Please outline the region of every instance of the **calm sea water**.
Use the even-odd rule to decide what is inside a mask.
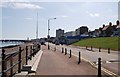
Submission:
[[[23,43],[21,42],[0,42],[0,47],[10,46],[13,45],[18,45]]]
[[[11,46],[12,45],[16,45],[23,44],[23,42],[0,42],[0,47]],[[0,62],[1,60],[1,52],[2,52],[0,48]]]

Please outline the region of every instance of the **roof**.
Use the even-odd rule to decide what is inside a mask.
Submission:
[[[98,30],[100,29],[95,29],[96,32],[100,31]]]
[[[105,26],[102,30],[107,30],[105,29],[109,28],[110,25]]]
[[[120,25],[118,25],[117,28],[120,28]]]

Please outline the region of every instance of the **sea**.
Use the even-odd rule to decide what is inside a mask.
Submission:
[[[10,46],[23,44],[23,42],[1,42],[0,40],[0,48],[1,48],[2,47]],[[1,61],[1,56],[2,50],[0,49],[0,61]]]
[[[3,47],[15,45],[23,44],[23,42],[0,42],[0,47]]]

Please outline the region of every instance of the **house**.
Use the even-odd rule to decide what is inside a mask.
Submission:
[[[101,30],[104,29],[100,27],[99,29],[95,29],[94,31],[89,31],[88,34],[90,37],[101,37],[103,35],[103,31]]]
[[[103,26],[102,32],[103,30],[102,36],[105,37],[110,37],[113,33],[113,27],[111,21],[108,26],[107,24],[104,28]]]
[[[90,37],[93,37],[94,35],[93,36],[94,32],[95,31],[89,31],[88,34]]]
[[[100,32],[99,29],[95,29],[94,32],[94,36],[99,37]]]
[[[99,37],[103,37],[103,31],[101,30],[105,27],[104,23],[102,28],[101,26],[99,29]]]
[[[120,36],[120,23],[118,19],[116,22],[116,25],[114,25],[115,29],[114,30],[113,36]]]

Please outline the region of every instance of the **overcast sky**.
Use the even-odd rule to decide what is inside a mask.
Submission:
[[[0,38],[5,39],[26,39],[28,36],[30,39],[36,37],[37,11],[38,13],[38,19],[39,33],[39,37],[46,37],[47,35],[47,28],[48,24],[47,23],[48,19],[50,19],[55,17],[58,19],[54,20],[51,20],[50,23],[50,36],[54,36],[56,35],[55,31],[60,28],[65,30],[65,32],[69,31],[73,31],[81,26],[85,26],[84,25],[88,26],[89,30],[91,30],[98,29],[100,26],[101,28],[103,24],[107,24],[106,25],[110,22],[112,22],[114,25],[117,19],[118,21],[118,0],[116,0],[112,2],[108,2],[110,0],[103,0],[107,2],[97,2],[94,0],[91,2],[87,1],[77,2],[78,0],[71,2],[67,0],[67,2],[60,0],[63,2],[56,2],[53,0],[52,1],[54,2],[48,2],[47,0],[43,2],[43,0],[39,1],[35,0],[35,2],[30,1],[32,0],[28,0],[25,2],[22,0],[18,0],[18,3],[13,0],[10,1],[4,0],[8,2],[0,2],[0,6],[1,10],[0,9],[0,14],[2,18],[0,18],[0,28],[2,32],[0,32]],[[13,1],[14,1],[15,2],[10,2]]]

